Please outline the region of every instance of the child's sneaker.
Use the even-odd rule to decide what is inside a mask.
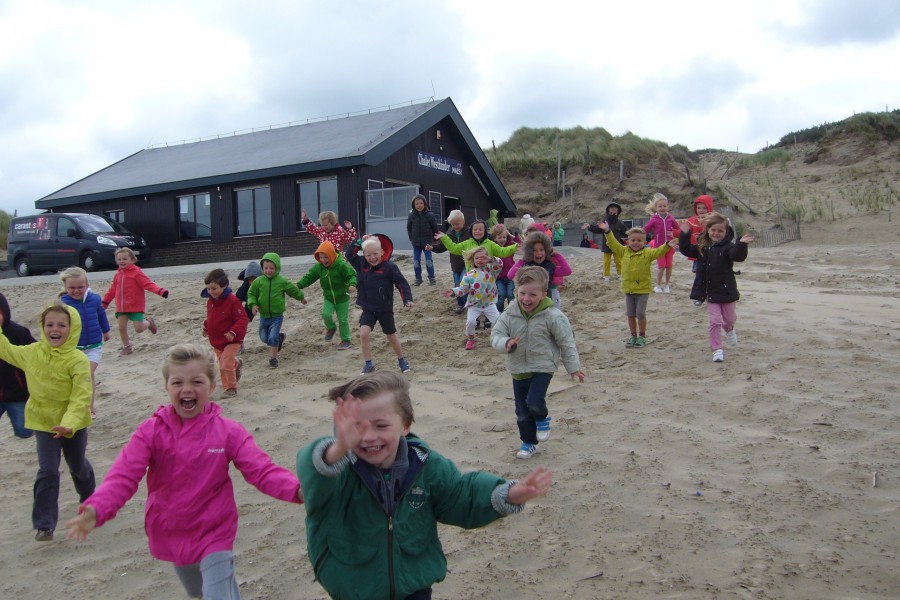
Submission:
[[[663,289],[661,286],[657,285],[655,287],[654,285],[653,292],[656,293],[662,293]]]
[[[279,353],[282,349],[283,345],[286,338],[286,334],[284,333],[279,333],[279,337],[278,346],[277,346]]]
[[[516,455],[517,458],[522,459],[528,459],[538,452],[538,445],[525,443],[523,442],[521,446]]]
[[[466,341],[465,348],[467,350],[472,350],[475,348],[476,344],[476,340],[474,339],[469,339]]]
[[[235,375],[236,381],[240,381],[242,374],[243,360],[237,357],[235,368]]]
[[[376,371],[377,367],[373,364],[365,364],[360,374],[363,375],[372,373]]]
[[[158,328],[153,318],[148,316],[145,320],[147,321],[149,331],[154,335],[158,332]]]
[[[278,368],[279,364],[278,358],[274,357],[271,357],[269,361],[269,367],[270,369],[274,369]]]
[[[462,306],[457,305],[455,309],[455,314],[462,314],[464,310],[464,307]]]
[[[546,419],[540,420],[536,422],[537,428],[537,439],[542,442],[548,440],[550,436],[551,429],[550,424],[551,418],[548,416]]]
[[[338,351],[339,350],[346,350],[351,348],[351,343],[348,341],[341,341],[337,346]]]
[[[725,333],[725,338],[729,345],[734,346],[738,345],[738,335],[734,329]]]
[[[40,529],[36,531],[35,540],[41,542],[52,541],[54,534],[53,530],[45,529]]]
[[[324,335],[324,340],[327,341],[331,341],[336,333],[336,329],[327,329]]]
[[[411,372],[411,368],[408,361],[405,357],[398,358],[398,364],[399,368],[402,373],[406,373]]]
[[[120,356],[124,356],[132,354],[133,350],[133,346],[131,344],[127,344],[120,349],[119,354]]]
[[[664,294],[668,294],[671,292],[671,288],[669,284],[667,284],[663,286],[662,291]]]
[[[693,300],[693,305],[698,307],[703,305],[704,301],[702,300]]]
[[[637,337],[633,335],[631,336],[630,336],[626,342],[626,347],[634,347],[636,343],[637,339]]]
[[[723,349],[718,349],[713,352],[713,356],[712,358],[713,362],[723,362],[724,360],[724,353]]]
[[[223,392],[223,397],[235,397],[237,394],[237,390],[235,389],[228,389]]]
[[[490,330],[492,326],[492,323],[488,320],[486,319],[484,322],[484,329],[486,330]]]
[[[635,341],[634,346],[634,347],[639,348],[643,348],[646,344],[646,340],[644,336],[638,336]]]
[[[418,279],[414,281],[414,285],[416,286],[420,286],[423,284],[423,280],[419,279]]]
[[[603,276],[603,281],[605,282],[609,282],[610,280],[610,276]]]
[[[437,283],[435,278],[430,278],[429,281],[429,285],[433,286],[437,285],[435,284]]]

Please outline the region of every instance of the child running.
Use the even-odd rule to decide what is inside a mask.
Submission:
[[[462,296],[467,297],[466,350],[474,350],[476,343],[475,334],[478,317],[484,314],[491,325],[499,319],[499,312],[496,305],[497,299],[497,290],[496,279],[503,267],[501,259],[490,257],[485,246],[479,246],[466,252],[464,256],[466,261],[473,263],[473,267],[463,278],[459,287],[443,291],[445,297]]]
[[[670,281],[673,266],[674,248],[669,242],[673,240],[677,241],[679,226],[677,220],[668,212],[669,204],[667,196],[656,192],[646,208],[647,213],[652,215],[643,228],[647,237],[653,236],[651,247],[658,248],[668,245],[666,252],[657,259],[657,285],[652,289],[656,293],[663,293],[667,294],[671,292]]]
[[[356,271],[358,284],[357,289],[357,305],[363,309],[360,318],[360,339],[364,361],[362,375],[376,371],[371,348],[371,333],[376,323],[380,323],[381,327],[397,357],[400,371],[406,373],[412,371],[408,361],[404,356],[401,343],[397,334],[393,310],[393,288],[397,287],[404,305],[408,310],[413,307],[412,294],[410,286],[398,267],[390,259],[393,248],[392,243],[386,235],[377,234],[364,236],[361,246],[364,256],[358,256],[359,242],[355,242],[346,249],[346,258]]]
[[[86,354],[90,362],[92,387],[91,408],[91,415],[95,416],[96,377],[95,373],[102,357],[103,343],[110,340],[110,327],[105,310],[102,305],[102,299],[88,287],[87,273],[79,267],[70,267],[61,273],[60,278],[64,288],[60,295],[60,299],[63,303],[76,309],[82,321],[82,331],[77,348]]]
[[[566,369],[573,379],[583,383],[586,375],[581,367],[572,329],[567,317],[547,298],[548,276],[546,269],[535,266],[526,266],[519,270],[515,277],[517,301],[502,314],[491,334],[492,347],[505,354],[506,367],[512,376],[515,410],[521,445],[516,455],[520,459],[530,459],[538,450],[538,443],[550,439],[550,418],[546,402],[546,393],[561,358]]]
[[[437,221],[434,215],[429,209],[425,195],[417,194],[413,197],[407,221],[407,233],[413,249],[413,258],[415,278],[414,285],[418,286],[423,283],[421,257],[424,252],[427,276],[430,285],[436,285],[434,266],[432,256],[432,243],[438,230]]]
[[[123,345],[119,352],[120,356],[130,355],[133,351],[128,332],[128,322],[131,321],[135,332],[140,333],[149,329],[152,335],[157,333],[157,325],[152,317],[145,317],[146,304],[144,292],[149,291],[167,299],[169,292],[152,281],[137,265],[137,257],[130,248],[122,247],[115,252],[115,257],[118,267],[111,285],[101,301],[104,311],[114,299],[116,307],[115,315],[117,320],[120,337]]]
[[[520,480],[508,480],[479,470],[461,474],[454,464],[410,431],[415,418],[407,380],[395,373],[379,372],[363,375],[329,391],[329,397],[337,403],[333,413],[333,436],[321,438],[304,447],[297,455],[297,470],[305,493],[307,550],[317,580],[332,598],[380,598],[431,599],[433,585],[445,579],[448,564],[438,536],[438,523],[471,529],[481,527],[510,514],[521,512],[528,501],[546,495],[554,480],[551,472],[539,466]]]
[[[561,310],[560,288],[564,285],[564,278],[572,273],[572,269],[562,254],[554,251],[549,236],[541,232],[535,231],[527,235],[524,246],[524,257],[516,262],[509,271],[508,276],[513,279],[517,271],[524,266],[540,266],[548,272],[549,278],[549,287],[548,292],[556,307]]]
[[[621,206],[614,202],[610,202],[605,209],[605,221],[616,238],[619,242],[624,244],[627,237],[627,227],[619,218],[621,211]],[[609,281],[611,274],[611,263],[614,262],[617,276],[621,276],[622,271],[620,258],[610,249],[605,240],[605,236],[601,236],[600,248],[604,255],[603,274],[604,281]],[[582,229],[586,229],[595,234],[603,232],[599,226],[600,220],[595,226],[584,222]]]
[[[450,227],[441,239],[436,232],[435,237],[438,243],[434,247],[433,252],[444,252],[450,250],[444,242],[448,241],[456,245],[461,244],[471,237],[471,231],[465,228],[465,216],[460,210],[452,210],[448,216],[447,221]],[[465,262],[461,254],[450,252],[450,261],[454,288],[459,285],[467,269]],[[458,297],[455,313],[460,314],[464,311],[466,297]]]
[[[63,454],[81,503],[94,493],[95,485],[94,471],[86,456],[88,429],[92,422],[90,410],[91,390],[90,362],[87,356],[76,348],[83,328],[77,310],[57,301],[41,313],[41,339],[37,343],[21,346],[12,345],[4,335],[0,335],[0,359],[23,370],[27,377],[30,396],[25,407],[25,426],[35,432],[37,455],[39,467],[34,486],[32,520],[36,542],[52,541],[58,520],[58,505],[60,482],[60,459]]]
[[[674,239],[656,248],[646,248],[646,232],[641,228],[635,227],[627,231],[627,245],[623,246],[610,231],[607,223],[601,222],[599,226],[605,234],[606,242],[622,263],[621,291],[625,294],[627,320],[630,334],[625,346],[640,348],[646,346],[646,307],[651,288],[652,277],[651,272],[651,261],[666,253],[679,242]]]
[[[515,263],[514,256],[502,257],[503,268],[497,278],[497,311],[502,313],[507,302],[512,302],[514,299],[514,283],[509,275],[509,271]],[[521,241],[518,237],[511,234],[504,224],[497,224],[491,230],[491,236],[494,242],[499,246],[503,247],[521,244]]]
[[[208,273],[204,281],[207,288],[200,294],[207,297],[207,315],[202,326],[202,335],[208,338],[218,361],[224,397],[233,397],[237,395],[238,383],[241,378],[243,362],[237,355],[241,349],[249,321],[243,305],[229,287],[229,278],[223,269],[217,268]]]
[[[285,333],[281,332],[286,307],[285,294],[307,305],[303,292],[285,277],[281,275],[281,261],[279,255],[273,252],[267,252],[261,259],[262,276],[256,278],[249,288],[247,305],[256,314],[260,314],[259,337],[269,348],[269,368],[274,369],[279,367],[278,355],[282,348],[286,337]]]
[[[5,413],[9,417],[15,436],[20,439],[27,439],[33,436],[34,432],[25,426],[25,409],[29,394],[25,374],[23,370],[0,359],[0,418]],[[11,345],[24,346],[36,343],[29,329],[13,321],[11,315],[11,309],[5,296],[0,292],[0,329]]]
[[[288,502],[301,503],[303,499],[298,480],[290,471],[275,464],[265,452],[257,447],[251,434],[239,423],[223,416],[221,407],[209,399],[215,388],[215,362],[212,353],[195,345],[185,344],[172,347],[166,356],[162,371],[170,404],[159,407],[151,417],[140,424],[119,454],[96,492],[81,503],[78,516],[67,521],[68,537],[83,541],[96,528],[111,520],[136,491],[146,473],[148,493],[145,508],[145,526],[151,554],[157,559],[174,563],[176,573],[190,598],[239,599],[240,593],[235,575],[233,546],[238,526],[238,514],[229,467],[233,464],[250,484],[271,497]]]
[[[315,225],[308,217],[305,209],[301,209],[301,222],[308,232],[318,238],[320,242],[329,241],[333,244],[338,253],[342,252],[347,245],[353,242],[357,239],[357,231],[349,220],[344,220],[344,226],[339,225],[337,215],[332,211],[324,211],[319,214],[319,226]]]
[[[238,278],[242,282],[240,286],[235,292],[236,297],[241,300],[248,317],[248,322],[252,322],[255,316],[251,308],[247,306],[248,296],[249,289],[255,279],[263,274],[259,263],[255,261],[250,261],[246,267],[239,273]]]
[[[736,346],[739,339],[734,328],[736,321],[736,303],[740,297],[733,269],[733,262],[743,262],[748,257],[748,244],[755,240],[755,236],[746,233],[734,244],[735,233],[725,216],[711,211],[704,219],[705,231],[701,233],[696,244],[691,243],[691,226],[687,220],[681,222],[681,232],[679,238],[679,251],[686,256],[695,259],[698,266],[690,296],[694,300],[707,301],[709,321],[709,345],[713,352],[712,362],[724,362],[724,356],[722,341],[722,331],[730,345]]]
[[[341,341],[337,347],[340,351],[350,349],[350,332],[349,317],[350,293],[356,293],[357,278],[355,269],[342,258],[331,242],[326,240],[319,245],[314,254],[316,262],[310,269],[296,284],[302,290],[318,280],[323,292],[322,318],[326,328],[324,336],[325,341],[331,341],[338,329]],[[339,325],[335,325],[333,317],[336,312]]]

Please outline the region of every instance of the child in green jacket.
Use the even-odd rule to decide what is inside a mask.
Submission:
[[[263,276],[257,277],[248,290],[247,307],[260,316],[259,333],[260,338],[269,348],[269,367],[273,369],[278,367],[278,355],[283,345],[286,336],[281,331],[285,309],[285,295],[288,295],[305,305],[307,302],[302,291],[284,276],[280,275],[281,263],[279,255],[273,252],[265,253],[260,263],[263,271]]]
[[[322,241],[314,255],[317,262],[311,268],[297,283],[297,288],[304,289],[319,279],[323,294],[322,317],[326,327],[324,339],[331,342],[337,330],[333,318],[336,311],[341,342],[338,346],[339,350],[350,349],[350,331],[349,318],[350,294],[356,292],[357,279],[355,269],[342,258],[331,241]]]
[[[297,468],[305,499],[308,552],[317,580],[334,598],[431,598],[431,585],[444,579],[448,566],[437,534],[437,522],[468,528],[478,528],[512,513],[523,511],[525,502],[546,494],[552,484],[552,473],[540,466],[518,482],[476,470],[462,475],[451,461],[430,449],[426,443],[409,431],[414,419],[407,379],[393,372],[377,371],[354,379],[329,391],[329,397],[337,403],[333,413],[333,435],[314,441],[298,453]]]

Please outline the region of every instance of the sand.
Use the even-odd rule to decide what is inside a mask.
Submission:
[[[411,312],[397,311],[400,336],[414,370],[410,375],[418,422],[412,429],[465,470],[484,469],[515,478],[539,464],[554,470],[556,482],[550,494],[516,515],[476,531],[440,528],[450,572],[434,591],[437,598],[900,598],[900,492],[900,419],[897,408],[900,361],[900,223],[867,217],[841,223],[805,225],[804,240],[769,249],[752,249],[739,277],[739,347],[726,347],[726,362],[711,363],[705,308],[695,308],[687,297],[692,277],[685,260],[677,259],[672,295],[653,295],[648,306],[650,344],[643,350],[625,349],[626,329],[618,283],[599,279],[599,252],[566,248],[574,269],[562,298],[575,331],[588,382],[576,386],[560,370],[550,391],[553,436],[531,461],[518,460],[510,377],[482,331],[475,351],[464,351],[464,321],[434,287],[415,288],[416,306]],[[77,497],[67,473],[62,475],[59,528],[52,543],[34,543],[30,520],[32,484],[37,467],[33,441],[16,440],[6,421],[0,427],[2,499],[6,517],[0,522],[0,597],[65,597],[69,599],[152,599],[185,597],[170,565],[151,558],[143,528],[145,484],[115,519],[78,544],[66,538],[62,523],[77,512]],[[239,396],[219,401],[227,415],[242,422],[278,463],[293,469],[296,451],[305,443],[330,431],[330,408],[323,391],[357,373],[362,363],[357,338],[351,351],[339,352],[321,338],[321,290],[311,287],[309,306],[289,303],[281,368],[271,371],[252,324]],[[169,300],[148,295],[148,309],[160,326],[159,335],[136,335],[134,355],[119,358],[116,333],[98,370],[98,417],[91,428],[88,454],[100,479],[136,426],[167,400],[159,371],[165,350],[178,341],[200,342],[204,304],[198,296],[205,268],[147,272],[172,292]],[[259,494],[233,471],[241,520],[235,549],[238,578],[244,599],[310,599],[327,597],[314,579],[306,551],[303,509]],[[0,282],[18,321],[32,325],[40,304],[52,297],[58,285],[35,278]],[[381,368],[397,368],[384,336],[374,336],[375,357]],[[450,282],[449,264],[444,255],[436,260],[440,283]],[[94,288],[105,292],[112,272],[91,274]],[[400,267],[412,280],[412,261],[400,256]],[[285,268],[295,278],[308,267],[296,263]]]

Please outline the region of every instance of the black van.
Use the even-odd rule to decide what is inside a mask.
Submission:
[[[118,247],[130,247],[138,258],[139,265],[150,260],[150,250],[143,238],[132,233],[117,222],[104,216],[75,213],[47,213],[37,215],[12,218],[9,225],[8,244],[8,264],[21,276],[36,274],[42,271],[53,271],[77,265],[90,272],[104,266],[116,266],[114,255]]]

